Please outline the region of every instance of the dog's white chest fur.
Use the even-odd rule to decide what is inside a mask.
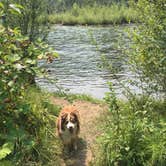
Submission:
[[[67,129],[62,132],[61,137],[65,144],[67,144],[71,142],[73,138],[74,139],[76,136],[76,128],[75,128],[72,133]]]

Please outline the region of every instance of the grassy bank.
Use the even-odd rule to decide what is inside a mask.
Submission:
[[[25,165],[26,166],[34,165],[38,166],[43,165],[60,165],[60,158],[61,152],[59,139],[55,135],[55,121],[60,109],[61,108],[50,103],[50,94],[42,91],[36,88],[29,88],[23,96],[22,101],[24,103],[22,108],[18,112],[16,107],[10,115],[1,113],[0,121],[4,123],[1,125],[1,129],[0,142],[4,141],[6,142],[0,150],[0,158],[1,156],[0,165],[2,166]],[[16,113],[17,111],[17,115],[14,118],[12,114]],[[10,125],[14,124],[14,126]],[[3,121],[6,120],[6,122]]]
[[[95,166],[130,165],[136,166],[137,165],[157,165],[164,166],[166,159],[165,160],[166,152],[165,154],[166,142],[166,124],[165,101],[160,100],[160,101],[145,97],[139,98],[136,96],[128,101],[119,100],[113,95],[106,98],[107,105],[103,101],[97,100],[89,96],[85,95],[58,93],[55,94],[44,92],[36,88],[29,88],[25,93],[23,100],[25,104],[23,109],[19,113],[21,117],[15,123],[18,128],[17,129],[11,128],[12,133],[8,132],[8,141],[12,140],[15,145],[12,153],[6,154],[6,157],[0,161],[0,165],[4,166],[21,165],[23,164],[28,166],[32,165],[41,166],[41,165],[60,166],[64,160],[60,142],[55,133],[55,121],[63,104],[68,104],[74,102],[81,108],[83,114],[89,117],[88,123],[83,123],[83,126],[89,127],[89,123],[93,123],[90,114],[94,114],[97,110],[100,116],[100,111],[108,108],[108,111],[102,111],[102,117],[95,118],[95,124],[100,125],[94,127],[89,136],[90,131],[82,133],[88,133],[89,139],[95,139],[91,142],[96,142],[96,138],[94,138],[93,131],[102,131],[102,134],[99,138],[98,146],[95,143],[95,162],[93,163]],[[52,97],[65,103],[56,105],[56,102],[52,105]],[[86,149],[85,146],[82,150],[81,148],[78,153],[81,154]],[[79,162],[81,155],[76,155]],[[27,104],[29,106],[30,110],[25,109]],[[6,144],[6,149],[9,150],[10,146]],[[5,115],[0,117],[2,121]],[[4,131],[1,137],[5,137]],[[0,151],[2,157],[2,148]],[[65,162],[69,162],[67,159]]]
[[[150,98],[136,96],[128,101],[120,101],[115,98],[115,96],[111,96],[111,97],[108,101],[109,106],[109,110],[107,114],[100,118],[100,122],[99,129],[102,128],[103,134],[98,141],[99,148],[97,150],[94,165],[97,166],[109,166],[118,165],[129,166],[127,165],[135,166],[139,165],[141,166],[145,165],[152,166],[164,166],[166,162],[166,150],[165,152],[166,144],[166,115],[165,110],[166,104],[164,100],[158,100]]]
[[[95,104],[100,104],[104,103],[104,101],[94,98],[91,96],[84,94],[77,94],[67,93],[61,92],[57,92],[52,94],[54,95],[52,96],[63,98],[69,102],[72,103],[74,101],[78,100],[85,101]]]
[[[73,6],[73,8],[65,12],[61,13],[56,13],[52,15],[49,16],[49,22],[53,24],[73,25],[98,25],[117,24],[121,24],[125,23],[134,22],[138,19],[137,14],[134,9],[128,7],[124,5],[117,5],[115,4],[109,7],[105,6],[99,6],[89,7],[91,6],[83,7],[79,7],[76,5]]]

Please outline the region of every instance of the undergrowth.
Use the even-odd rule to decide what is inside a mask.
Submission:
[[[68,10],[64,12],[59,13],[55,13],[49,16],[49,22],[54,24],[73,25],[92,25],[111,24],[121,24],[125,23],[134,22],[137,20],[138,20],[137,13],[133,9],[128,7],[124,4],[119,5],[115,4],[110,6],[92,6],[94,7],[89,6],[79,7],[78,5],[74,4],[72,8],[73,9]]]
[[[1,75],[0,84],[0,165],[5,166],[40,165],[48,165],[53,159],[55,164],[59,164],[59,159],[58,154],[60,153],[59,144],[55,135],[55,120],[59,110],[59,108],[54,106],[49,103],[49,99],[47,93],[42,92],[36,87],[32,88],[32,85],[35,85],[35,77],[42,74],[43,70],[37,65],[39,59],[47,59],[47,62],[51,62],[55,54],[39,39],[33,42],[27,37],[22,35],[18,28],[11,29],[4,21],[0,26],[0,71]],[[8,9],[6,9],[6,4],[0,3],[0,18],[9,14],[12,16],[17,13],[17,17],[21,15],[20,6],[16,4],[10,4]],[[52,140],[52,144],[48,143]]]
[[[125,166],[164,166],[166,162],[166,113],[165,115],[166,104],[164,100],[156,101],[157,100],[146,96],[134,96],[128,99],[128,101],[121,101],[117,99],[114,92],[111,86],[111,92],[107,94],[106,100],[109,106],[109,110],[107,115],[105,116],[101,127],[103,128],[104,133],[102,137],[98,141],[100,148],[98,155],[96,156],[94,166],[112,166],[116,165]]]
[[[31,165],[48,165],[52,163],[59,165],[60,161],[59,155],[62,153],[59,147],[60,143],[55,135],[55,124],[56,116],[58,115],[60,108],[54,105],[50,104],[49,95],[45,92],[43,92],[36,88],[31,88],[26,90],[23,96],[22,103],[16,107],[19,107],[19,111],[17,113],[16,109],[12,112],[6,116],[5,112],[1,112],[0,121],[1,134],[0,135],[0,142],[1,144],[5,143],[0,151],[1,158],[3,154],[7,156],[4,159],[0,161],[0,165],[7,165],[4,163],[8,163],[10,165],[22,165],[23,163],[28,166]],[[9,154],[5,151],[9,150]]]
[[[139,25],[129,34],[131,41],[130,47],[123,52],[127,55],[128,61],[126,64],[134,74],[135,80],[128,80],[129,87],[125,86],[122,81],[117,80],[125,92],[126,101],[122,101],[118,100],[111,84],[110,85],[110,90],[105,99],[109,106],[108,115],[104,117],[105,120],[103,128],[103,134],[99,141],[100,148],[95,159],[96,159],[94,166],[166,166],[166,112],[166,77],[165,70],[166,65],[165,52],[166,52],[165,45],[166,41],[164,37],[166,33],[166,24],[165,13],[166,15],[165,2],[162,0],[155,1],[143,0],[138,0],[137,3],[133,0],[133,6],[139,15]],[[139,94],[138,94],[130,89],[130,85],[135,85],[139,90]],[[116,76],[113,67],[111,71]]]

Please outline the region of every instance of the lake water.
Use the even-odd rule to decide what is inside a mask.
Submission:
[[[108,81],[112,82],[115,89],[116,94],[121,98],[123,89],[118,82],[121,81],[125,81],[133,77],[129,70],[127,65],[125,65],[126,57],[122,53],[120,46],[127,47],[129,43],[129,41],[125,34],[124,30],[127,26],[113,27],[114,26],[106,27],[97,27],[89,26],[91,27],[79,26],[53,26],[48,36],[48,42],[50,46],[56,50],[59,54],[59,58],[54,60],[52,64],[46,64],[42,61],[39,63],[48,69],[48,79],[37,79],[38,84],[43,88],[48,90],[52,92],[57,91],[57,87],[63,88],[65,90],[71,93],[87,94],[100,99],[104,97],[105,93],[109,91],[107,83]],[[102,58],[104,55],[118,71],[116,73],[117,78],[115,79],[114,75],[110,70],[100,67],[102,62]],[[50,82],[49,79],[50,79],[56,82]]]

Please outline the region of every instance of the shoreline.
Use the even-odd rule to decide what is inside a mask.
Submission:
[[[98,28],[102,27],[105,28],[109,27],[124,26],[124,27],[127,26],[132,26],[136,25],[136,22],[130,22],[132,23],[128,23],[116,24],[66,24],[54,23],[50,23],[50,27],[55,26],[53,25],[58,26],[75,27],[73,26],[77,27],[100,27]]]

